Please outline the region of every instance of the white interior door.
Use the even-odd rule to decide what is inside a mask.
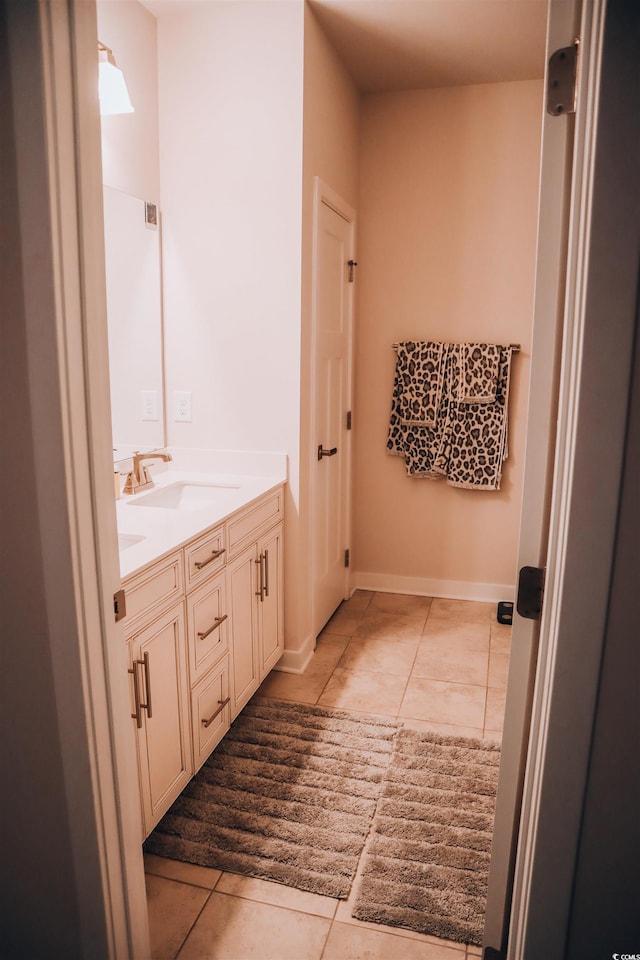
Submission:
[[[353,269],[354,223],[354,213],[318,181],[316,189],[313,304],[314,433],[313,438],[313,625],[316,636],[340,603],[348,594],[348,570],[344,554],[349,548],[349,501],[351,458],[350,431],[347,420],[351,399]]]
[[[569,471],[566,431],[573,412],[565,385],[573,380],[577,363],[574,342],[577,336],[576,289],[576,252],[580,245],[578,226],[584,204],[584,159],[587,154],[585,135],[592,106],[588,92],[596,67],[591,47],[594,23],[600,0],[588,0],[582,17],[583,0],[551,0],[547,42],[547,59],[555,50],[572,46],[575,37],[581,37],[577,76],[576,116],[544,114],[534,316],[526,454],[517,569],[527,566],[546,568],[545,610],[540,621],[514,616],[500,773],[485,922],[484,945],[506,955],[519,833],[525,765],[530,734],[532,701],[538,661],[549,642],[547,607],[551,607],[552,593],[550,556],[562,548],[557,539],[554,503]]]

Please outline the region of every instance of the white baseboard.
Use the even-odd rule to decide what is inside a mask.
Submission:
[[[282,656],[273,669],[287,673],[298,674],[302,674],[306,668],[312,657],[315,649],[315,638],[310,634],[299,649],[295,650],[289,650],[285,649]]]
[[[508,601],[513,602],[515,598],[515,588],[513,584],[504,584],[486,583],[398,576],[394,575],[353,571],[351,584],[353,588],[382,592],[434,597],[438,598],[489,602]]]

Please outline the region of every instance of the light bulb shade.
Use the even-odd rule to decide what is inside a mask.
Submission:
[[[99,52],[99,95],[101,115],[108,115],[130,113],[134,112],[122,71],[117,67],[112,52],[107,48],[101,48]]]

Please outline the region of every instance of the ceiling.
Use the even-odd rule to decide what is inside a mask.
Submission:
[[[311,8],[360,91],[366,93],[523,80],[542,78],[544,74],[546,25],[548,0],[308,0]],[[187,8],[192,0],[139,0],[156,16]]]
[[[369,93],[542,78],[544,74],[547,0],[309,0],[311,8],[356,84],[362,92]]]

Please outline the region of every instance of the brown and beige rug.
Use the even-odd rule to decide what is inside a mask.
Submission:
[[[405,928],[465,943],[481,943],[500,751],[492,742],[445,736],[402,728],[402,722],[265,698],[253,698],[237,719],[228,733],[144,843],[146,852],[263,879],[338,898],[347,898],[363,851],[363,862],[353,913],[356,918]]]
[[[245,875],[278,881],[297,888],[340,898],[347,898],[393,752],[393,742],[400,725],[397,721],[352,715],[346,712],[255,697],[245,708],[222,741],[144,843],[146,852]]]
[[[398,926],[426,934],[471,944],[482,943],[489,860],[493,829],[500,749],[497,743],[402,729],[396,739],[395,748],[364,854],[363,865],[353,913],[358,919]]]

